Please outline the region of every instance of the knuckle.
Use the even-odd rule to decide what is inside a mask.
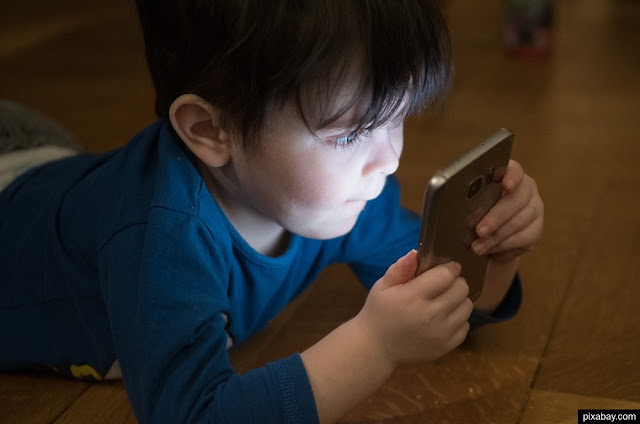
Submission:
[[[538,192],[538,185],[536,181],[532,178],[528,176],[527,177],[529,181],[530,179],[531,185],[532,187],[535,192]]]
[[[539,207],[537,215],[537,223],[540,229],[542,229],[544,222],[544,205],[541,204]]]
[[[463,324],[463,330],[461,333],[461,339],[460,343],[462,343],[466,338],[470,330],[470,323],[467,321],[466,320]]]
[[[536,216],[540,216],[543,215],[544,211],[544,204],[541,200],[537,199],[535,199],[532,203],[532,209]]]
[[[465,279],[461,277],[459,277],[456,281],[460,287],[462,297],[467,298],[468,294],[469,294],[470,290],[469,286]]]
[[[461,266],[459,264],[452,262],[449,265],[449,269],[454,276],[460,275],[459,274],[461,270]]]
[[[456,332],[452,337],[450,341],[449,349],[452,350],[456,348],[462,344],[466,338],[470,329],[470,326],[468,322],[465,322]]]
[[[509,229],[507,225],[503,225],[503,226],[498,227],[491,235],[485,239],[488,244],[489,248],[494,246],[500,242],[500,240],[504,239],[504,235],[509,231]]]
[[[457,275],[459,274],[459,270],[457,266],[452,262],[447,263],[438,266],[439,273],[439,277],[445,280],[454,280]]]
[[[439,264],[426,272],[430,274],[434,277],[442,278],[446,275],[449,269],[449,265],[447,264]]]
[[[464,305],[466,309],[465,314],[467,319],[470,317],[473,311],[474,307],[473,301],[471,299],[467,298],[468,299],[465,299]]]

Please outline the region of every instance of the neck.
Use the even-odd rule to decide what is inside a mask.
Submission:
[[[225,189],[225,184],[215,179],[211,169],[203,163],[198,160],[197,168],[205,183],[209,192],[216,201],[227,218],[236,230],[252,248],[263,255],[275,257],[284,253],[288,246],[290,237],[288,232],[278,224],[238,199],[230,190]]]

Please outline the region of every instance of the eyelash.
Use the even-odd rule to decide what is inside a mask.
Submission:
[[[362,134],[358,133],[354,133],[346,136],[338,137],[333,140],[334,146],[336,148],[340,148],[344,150],[354,147],[357,143],[361,141]]]

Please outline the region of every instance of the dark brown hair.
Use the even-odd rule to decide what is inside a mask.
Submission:
[[[354,105],[364,102],[353,122],[353,131],[369,131],[385,123],[403,106],[405,114],[412,114],[443,99],[451,83],[452,65],[449,35],[440,4],[434,0],[136,0],[143,32],[148,64],[156,92],[156,114],[166,118],[171,104],[181,94],[194,93],[223,110],[223,126],[238,135],[246,149],[255,148],[271,112],[291,100],[295,101],[301,117],[312,131],[331,124]],[[344,91],[347,80],[350,88],[345,100]]]

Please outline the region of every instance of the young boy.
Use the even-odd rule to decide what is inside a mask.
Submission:
[[[53,162],[25,173],[0,193],[0,370],[45,366],[70,376],[100,379],[122,376],[139,422],[333,422],[381,386],[399,364],[436,359],[462,343],[471,324],[504,320],[515,314],[521,301],[516,259],[538,241],[542,232],[542,203],[533,180],[513,161],[503,181],[505,195],[477,227],[476,253],[490,255],[490,267],[482,296],[474,306],[467,297],[468,288],[456,263],[438,266],[415,278],[419,216],[400,208],[398,182],[392,177],[401,155],[403,118],[441,99],[449,87],[451,72],[449,39],[444,19],[435,2],[424,0],[314,1],[179,1],[137,0],[148,62],[157,95],[156,110],[161,118],[120,149],[101,155],[82,155]],[[362,311],[307,350],[238,376],[233,372],[226,350],[264,327],[282,308],[305,289],[325,266],[346,261],[370,292]]]

